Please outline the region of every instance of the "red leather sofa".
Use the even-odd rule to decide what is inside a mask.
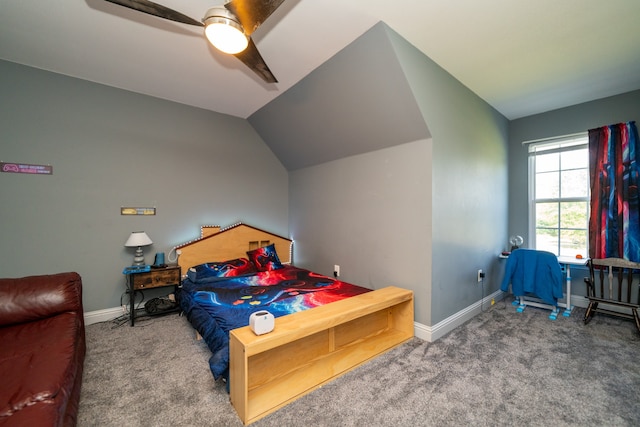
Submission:
[[[78,273],[61,273],[53,275],[34,276],[15,279],[0,279],[0,426],[72,426],[76,424],[86,347],[82,299],[82,282]]]

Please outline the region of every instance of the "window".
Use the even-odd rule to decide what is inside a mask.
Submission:
[[[534,236],[531,247],[551,252],[557,255],[574,257],[579,254],[588,257],[589,179],[589,166],[588,137],[586,133],[578,136],[529,143],[529,190],[530,210],[529,218],[530,236]]]

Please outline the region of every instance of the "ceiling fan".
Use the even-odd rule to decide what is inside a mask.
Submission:
[[[221,6],[216,6],[209,9],[200,22],[172,9],[147,0],[105,0],[112,3],[175,22],[204,27],[206,36],[215,47],[226,53],[233,54],[263,79],[266,83],[276,83],[277,80],[263,59],[251,38],[252,33],[282,4],[284,0],[232,0]],[[226,46],[230,42],[232,46]]]

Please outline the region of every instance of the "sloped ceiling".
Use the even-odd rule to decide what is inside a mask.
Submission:
[[[249,121],[289,171],[341,158],[427,138],[430,134],[381,22],[338,53],[284,93],[249,117]]]
[[[7,0],[0,3],[0,58],[9,61],[243,118],[248,117],[299,81],[378,22],[383,22],[508,118],[512,119],[634,90],[640,88],[640,0],[454,0],[288,0],[254,33],[256,45],[280,82],[276,84],[265,84],[234,58],[219,54],[205,41],[200,28],[162,20],[100,0]],[[209,7],[222,4],[224,0],[156,0],[162,4],[199,20]]]

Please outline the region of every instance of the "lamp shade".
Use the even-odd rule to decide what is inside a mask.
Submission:
[[[127,247],[138,247],[150,245],[153,243],[147,234],[143,231],[139,231],[135,232],[133,231],[123,246]]]

